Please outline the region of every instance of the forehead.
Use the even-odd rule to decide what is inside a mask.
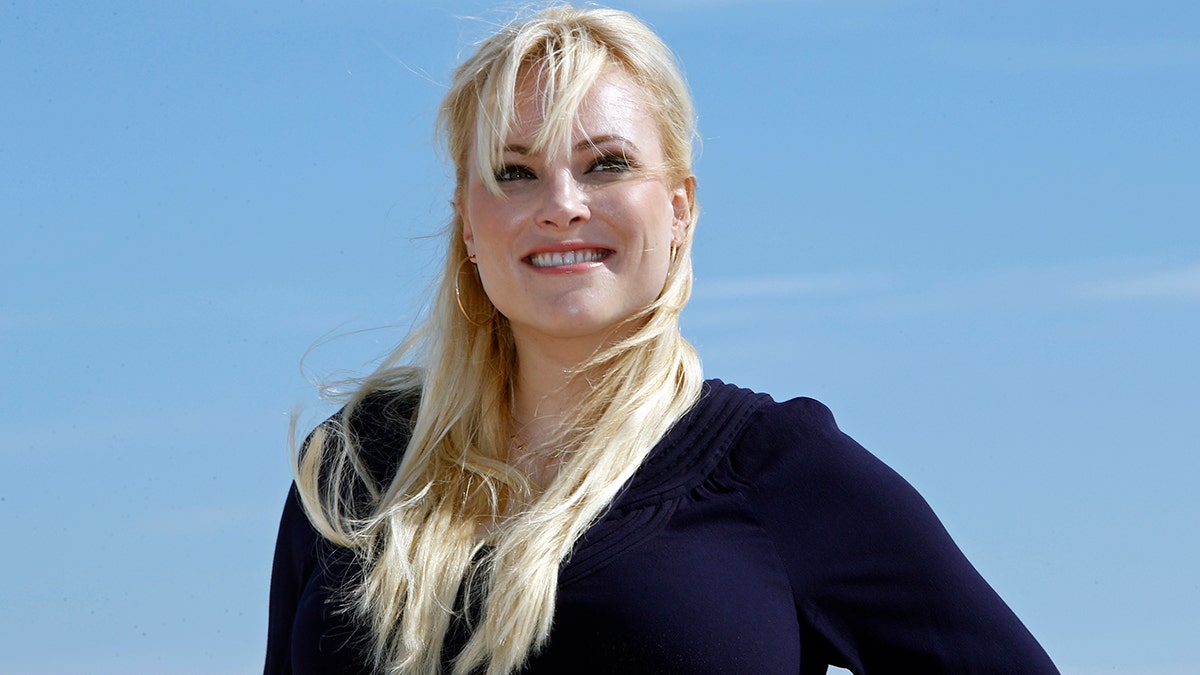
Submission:
[[[621,68],[610,65],[603,70],[593,85],[581,99],[573,120],[547,120],[544,109],[545,105],[544,88],[533,69],[524,70],[519,77],[514,94],[514,117],[505,139],[505,145],[530,146],[535,137],[552,137],[557,134],[546,134],[545,125],[571,123],[571,129],[569,134],[571,145],[581,140],[610,136],[623,138],[639,146],[652,146],[657,150],[661,145],[655,111],[648,101],[647,91]]]

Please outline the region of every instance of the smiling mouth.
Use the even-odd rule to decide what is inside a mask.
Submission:
[[[608,258],[613,252],[607,249],[582,249],[569,251],[536,253],[527,257],[526,261],[534,267],[539,268],[562,267],[585,263],[598,262]]]

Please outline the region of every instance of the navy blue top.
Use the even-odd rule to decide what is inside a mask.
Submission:
[[[770,397],[711,380],[697,405],[662,439],[605,516],[589,530],[562,567],[554,623],[548,645],[524,666],[522,673],[823,674],[831,663],[858,673],[1057,673],[1054,665],[1030,633],[964,557],[924,500],[907,482],[838,429],[828,408],[807,397],[776,404]],[[325,542],[310,526],[293,488],[284,508],[272,575],[266,673],[365,673],[362,632],[329,601],[331,593],[353,570],[350,555]],[[394,464],[408,430],[386,428],[382,407],[401,403],[376,399],[351,423],[367,451]],[[462,645],[461,634],[448,642]]]

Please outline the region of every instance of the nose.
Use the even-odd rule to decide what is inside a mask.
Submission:
[[[587,194],[582,190],[569,168],[564,170],[551,172],[543,178],[543,195],[536,218],[539,225],[552,228],[565,229],[586,221],[590,216]]]

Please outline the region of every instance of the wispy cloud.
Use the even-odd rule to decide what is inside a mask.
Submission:
[[[206,325],[237,323],[253,325],[268,317],[274,326],[297,327],[318,333],[345,322],[347,315],[369,315],[378,308],[398,304],[398,300],[383,294],[372,297],[342,298],[332,291],[316,293],[280,285],[236,286],[197,290],[153,290],[103,294],[98,293],[87,299],[75,297],[53,297],[18,303],[0,302],[0,332],[12,334],[59,330],[134,329],[160,330],[167,326]],[[417,301],[408,306],[419,307]]]
[[[1200,300],[1200,263],[1168,267],[1157,261],[1112,260],[984,269],[948,275],[876,274],[789,276],[754,276],[696,280],[695,302],[700,311],[692,313],[693,323],[742,320],[761,311],[761,301],[787,305],[789,298],[804,302],[808,314],[833,308],[840,313],[892,318],[972,313],[978,311],[1020,314],[1070,311],[1071,307],[1103,301],[1150,301],[1193,302]],[[834,303],[807,302],[828,298]]]
[[[964,271],[953,274],[928,274],[898,271],[819,275],[771,275],[715,278],[697,277],[693,301],[704,316],[720,313],[739,316],[757,312],[762,300],[778,304],[793,299],[804,302],[810,312],[819,305],[808,301],[829,299],[844,312],[867,312],[876,316],[907,316],[979,310],[1023,312],[1060,311],[1074,305],[1099,301],[1153,301],[1200,302],[1200,262],[1167,264],[1162,261],[1126,259],[1015,266]]]
[[[1200,263],[1191,266],[1142,274],[1115,279],[1094,282],[1080,286],[1078,292],[1083,297],[1106,300],[1136,300],[1140,299],[1200,301]]]
[[[261,504],[233,504],[223,503],[214,505],[201,505],[152,513],[138,518],[133,525],[136,531],[143,534],[155,533],[175,537],[185,533],[195,533],[221,531],[236,528],[263,520]]]

